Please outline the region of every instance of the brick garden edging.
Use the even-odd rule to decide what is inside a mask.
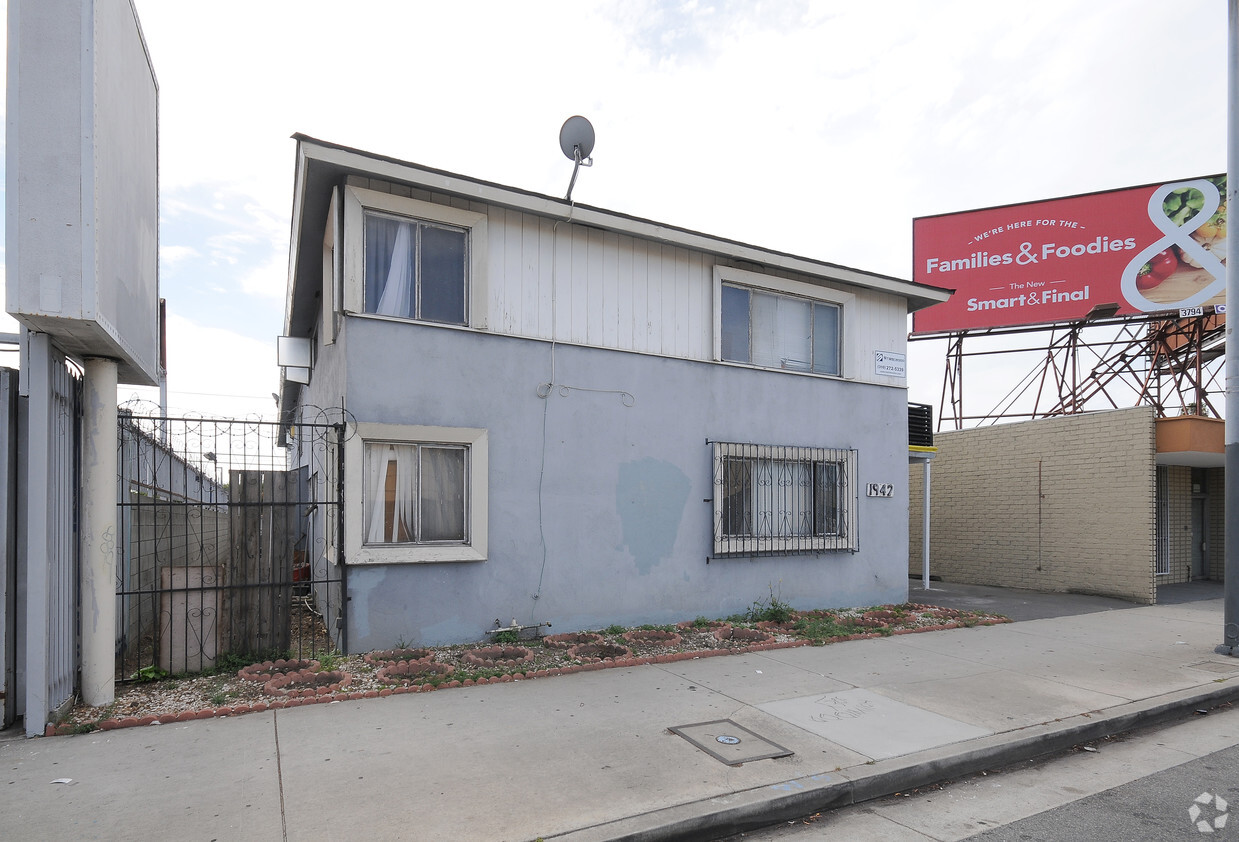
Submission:
[[[249,665],[238,670],[238,678],[266,685],[265,684],[275,678],[292,672],[305,671],[317,671],[321,665],[317,659],[279,659]]]
[[[815,645],[813,640],[799,640],[759,643],[744,647],[679,652],[648,656],[638,656],[525,672],[517,672],[489,678],[454,680],[436,686],[432,684],[411,685],[372,690],[347,692],[339,691],[311,697],[275,698],[270,701],[178,712],[162,716],[122,717],[98,722],[98,730],[113,730],[133,727],[168,724],[292,708],[305,705],[324,704],[464,687],[552,677],[602,669],[660,664],[713,657],[801,647]],[[937,625],[895,630],[890,633],[895,635],[962,628],[969,625],[986,626],[1007,623],[1008,619],[981,619],[968,623],[952,621]],[[44,736],[70,735],[77,732],[76,726],[47,724]],[[882,637],[877,631],[832,638],[831,643]]]
[[[363,658],[364,662],[377,668],[402,662],[428,663],[434,660],[435,654],[434,649],[424,648],[396,648],[398,649],[382,650],[364,653]]]
[[[282,697],[299,697],[304,698],[322,695],[329,695],[339,692],[350,682],[351,678],[348,673],[336,670],[321,672],[307,669],[298,671],[292,671],[276,676],[264,683],[263,690],[267,695]]]

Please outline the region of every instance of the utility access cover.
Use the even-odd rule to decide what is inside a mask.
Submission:
[[[728,719],[724,719],[688,725],[670,727],[670,731],[681,736],[703,751],[728,765],[739,765],[746,762],[792,755],[793,752],[771,741]]]
[[[1239,671],[1239,664],[1225,663],[1212,660],[1189,665],[1188,668],[1203,670],[1221,674],[1233,673]]]

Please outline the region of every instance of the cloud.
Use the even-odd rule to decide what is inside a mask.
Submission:
[[[274,336],[282,326],[288,245],[288,224],[237,185],[206,182],[164,191],[161,231],[162,248],[188,257],[162,263],[161,294],[168,300],[170,311],[192,314],[203,323],[226,324],[238,332],[256,337]]]
[[[361,0],[344,10],[331,0],[218,1],[205,16],[188,4],[135,0],[160,81],[163,242],[170,247],[197,250],[203,257],[163,262],[170,307],[256,339],[281,330],[296,132],[537,192],[563,196],[572,169],[555,142],[561,121],[577,112],[590,118],[598,133],[594,167],[581,173],[573,197],[581,202],[884,274],[911,276],[911,218],[1215,172],[1225,168],[1226,9],[1211,0],[1051,0],[1022,4],[956,0],[893,0],[875,5],[719,0],[434,4]],[[940,381],[941,361],[911,372]]]
[[[270,395],[278,388],[279,370],[276,365],[274,331],[269,341],[261,341],[225,328],[201,324],[181,315],[168,314],[168,385],[170,414],[177,416],[189,414],[214,418],[246,417],[255,413],[274,418],[275,405]],[[125,386],[118,389],[118,398],[123,402],[135,396],[147,402],[158,402],[158,390]]]
[[[171,245],[167,246],[161,246],[159,253],[159,258],[162,264],[170,265],[182,262],[189,259],[201,256],[196,248],[186,245]]]

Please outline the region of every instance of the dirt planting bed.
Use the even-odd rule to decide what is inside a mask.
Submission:
[[[486,641],[442,647],[407,648],[352,655],[326,654],[313,661],[302,659],[265,661],[214,674],[118,683],[115,703],[104,707],[75,706],[59,723],[46,727],[48,735],[200,719],[317,703],[551,677],[587,670],[649,664],[933,630],[1009,622],[998,615],[953,611],[917,603],[860,608],[793,612],[781,606],[777,616],[763,616],[761,611],[725,619],[699,619],[668,626],[616,627],[519,640],[519,645]],[[263,687],[277,678],[283,696],[268,696]]]

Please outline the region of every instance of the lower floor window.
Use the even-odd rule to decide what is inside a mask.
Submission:
[[[365,453],[367,482],[364,518],[367,544],[423,544],[443,542],[467,542],[467,470],[468,446],[414,443],[367,442]]]
[[[855,521],[855,477],[856,451],[848,450],[715,442],[714,447],[714,554],[759,555],[858,549]]]
[[[486,561],[488,538],[488,435],[486,429],[356,422],[356,434],[346,441],[344,459],[344,556],[349,564],[387,564]]]

